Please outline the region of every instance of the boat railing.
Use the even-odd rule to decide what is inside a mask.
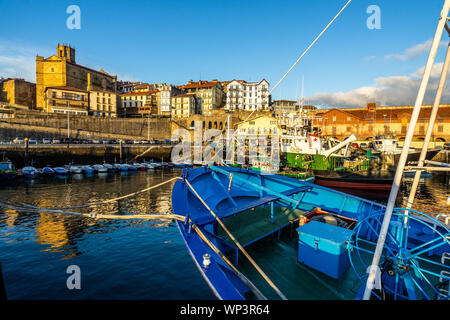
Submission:
[[[442,213],[435,216],[435,219],[439,221],[442,221],[445,225],[450,226],[450,214],[444,213]],[[434,225],[435,227],[437,223],[435,221]]]
[[[441,277],[439,279],[439,283],[445,285],[445,281],[450,277],[450,272],[446,271],[447,270],[442,270],[440,273]],[[446,265],[450,265],[450,253],[446,252],[445,251],[442,255],[441,260],[441,264]],[[445,288],[445,286],[440,288],[439,289],[440,294],[441,293],[444,298],[449,296],[450,289],[450,281]]]

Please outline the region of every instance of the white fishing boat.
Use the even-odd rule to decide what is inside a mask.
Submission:
[[[69,172],[73,174],[78,174],[83,173],[83,170],[81,166],[77,165],[69,165],[68,168]]]
[[[401,153],[403,148],[399,146],[399,140],[393,137],[379,136],[372,140],[373,145],[374,153],[382,155],[392,155],[394,158],[394,164],[397,164]],[[408,151],[408,155],[406,165],[416,164],[419,159],[421,151],[413,148],[409,147]],[[425,160],[430,160],[442,150],[440,149],[434,148],[432,149],[427,149],[425,157]]]
[[[103,166],[105,165],[98,164],[96,164],[92,166],[94,170],[95,171],[99,173],[106,173],[108,171],[107,167]]]
[[[108,171],[115,171],[117,170],[113,165],[106,163],[104,165],[103,163],[103,168],[104,166],[107,170]]]

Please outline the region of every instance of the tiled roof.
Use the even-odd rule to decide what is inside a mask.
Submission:
[[[73,65],[87,70],[90,71],[101,74],[107,76],[111,78],[115,78],[114,76],[110,75],[109,74],[102,70],[100,70],[100,71],[89,68],[72,62],[68,61],[66,62]]]
[[[140,92],[128,92],[120,95],[121,97],[124,96],[133,96],[146,95],[153,94],[159,92],[158,88],[153,90],[146,91]]]
[[[211,88],[215,86],[220,83],[218,81],[214,81],[210,82],[206,81],[201,81],[197,82],[194,82],[186,84],[188,85],[185,85],[177,86],[182,89],[201,88]]]
[[[407,106],[403,107],[386,107],[378,108],[373,112],[368,112],[365,108],[357,109],[344,109],[346,108],[340,109],[335,108],[331,109],[322,109],[318,110],[317,115],[324,115],[334,110],[350,115],[357,118],[361,120],[371,120],[375,119],[381,120],[385,118],[393,120],[397,120],[401,119],[405,115],[409,118],[412,112],[413,108],[412,106]],[[441,105],[439,108],[437,118],[450,118],[450,105]],[[422,106],[419,116],[419,119],[429,119],[431,114],[432,106]]]

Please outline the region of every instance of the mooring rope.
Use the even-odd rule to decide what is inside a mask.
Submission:
[[[133,196],[138,194],[155,188],[161,186],[174,180],[183,180],[182,178],[176,177],[144,189],[123,196],[108,200],[84,205],[61,208],[51,208],[39,207],[0,196],[0,207],[3,208],[23,211],[28,212],[43,212],[61,214],[72,215],[96,219],[118,219],[127,220],[132,219],[155,220],[173,220],[186,222],[186,217],[178,214],[137,214],[127,215],[107,214],[87,213],[68,211],[66,209],[80,208],[103,204]],[[198,225],[192,224],[192,228],[198,235],[225,263],[235,275],[245,283],[258,299],[267,300],[267,299],[254,284],[233,265],[229,260],[203,233]],[[240,248],[249,259],[256,267],[257,269],[282,298],[286,299],[282,293],[275,286],[256,264],[240,245],[237,243]],[[192,190],[194,188],[186,181]],[[192,223],[189,218],[187,223]],[[232,239],[235,237],[229,234]],[[206,205],[200,197],[201,201]],[[228,231],[227,229],[223,226]]]
[[[111,199],[106,200],[97,202],[90,203],[82,205],[72,206],[66,207],[46,208],[38,207],[28,204],[20,202],[5,198],[0,196],[0,199],[8,200],[22,205],[23,206],[38,209],[62,210],[63,210],[83,208],[93,206],[101,205],[112,202],[131,197],[141,193],[146,192],[166,184],[175,180],[179,180],[183,178],[177,177],[173,178],[160,183],[129,194]]]
[[[285,296],[264,272],[256,263],[252,258],[246,251],[238,241],[231,233],[228,229],[218,217],[214,212],[206,203],[193,187],[187,180],[183,180],[188,186],[191,190],[202,203],[224,230],[230,238],[242,252],[247,258],[264,279],[275,291],[283,300],[288,300]]]

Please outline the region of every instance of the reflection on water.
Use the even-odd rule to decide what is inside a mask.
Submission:
[[[413,207],[411,208],[422,212],[439,214],[440,213],[450,213],[450,207],[448,201],[450,194],[450,174],[446,173],[434,173],[432,178],[420,179]],[[401,190],[402,198],[400,202],[401,207],[405,207],[406,205],[413,179],[411,178],[403,179]]]
[[[138,220],[108,220],[100,221],[81,217],[47,213],[26,213],[8,209],[0,212],[0,256],[8,298],[13,299],[201,299],[214,299],[213,295],[196,269],[189,255],[174,223]],[[152,172],[123,172],[119,174],[84,175],[76,174],[68,177],[40,178],[27,181],[14,181],[0,186],[0,196],[42,207],[69,207],[114,198],[157,184],[180,174],[178,169]],[[147,213],[171,213],[171,195],[172,183],[134,197],[96,207],[70,210],[77,212],[112,214]],[[82,271],[82,290],[68,290],[66,286],[66,268],[72,264],[79,265]]]
[[[80,217],[46,213],[26,213],[8,209],[0,212],[0,256],[8,298],[13,299],[211,299],[215,298],[196,268],[182,240],[174,223],[136,220],[107,220],[101,221]],[[133,192],[180,175],[180,170],[150,172],[123,172],[115,174],[85,175],[77,174],[67,177],[41,178],[25,181],[15,181],[0,185],[0,196],[42,207],[69,207],[109,199]],[[79,212],[118,214],[141,213],[171,213],[171,194],[173,183],[133,197],[97,207],[72,210]],[[448,212],[449,176],[436,174],[430,179],[421,179],[414,208],[426,212]],[[77,264],[82,270],[82,290],[67,290],[67,266]],[[400,197],[403,207],[406,201],[410,184],[407,180],[402,184]]]

